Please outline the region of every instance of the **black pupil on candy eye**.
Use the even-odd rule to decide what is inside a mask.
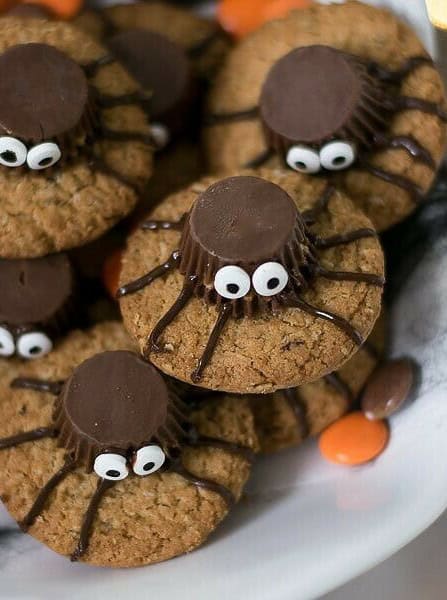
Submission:
[[[4,150],[0,155],[5,162],[8,162],[13,163],[17,161],[17,157],[16,153],[11,150]]]
[[[304,162],[300,161],[296,161],[298,162],[295,162],[296,167],[302,169],[306,169],[307,167],[307,166]]]
[[[109,477],[116,478],[120,476],[120,472],[116,470],[112,469],[111,469],[107,471],[106,474]]]
[[[238,285],[234,283],[229,283],[231,284],[227,284],[226,288],[229,293],[232,294],[236,294],[238,293],[240,288],[239,287]]]
[[[45,166],[49,165],[52,161],[52,157],[46,157],[39,161],[39,166]]]
[[[147,472],[154,468],[155,464],[154,462],[147,462],[143,467],[143,471]]]
[[[270,278],[267,283],[267,288],[270,290],[275,289],[279,284],[280,283],[278,278],[274,277],[272,278]]]
[[[332,164],[335,165],[340,165],[345,163],[346,161],[346,157],[342,156],[337,156],[339,157],[335,157],[332,161]]]
[[[29,349],[29,353],[32,355],[35,355],[41,353],[42,350],[41,347],[37,346],[34,346]]]

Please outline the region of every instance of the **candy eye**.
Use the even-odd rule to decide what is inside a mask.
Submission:
[[[0,356],[8,357],[14,354],[15,350],[15,346],[13,337],[11,333],[6,329],[0,326]]]
[[[243,269],[237,266],[228,265],[218,270],[215,276],[214,283],[214,287],[218,294],[224,298],[231,299],[236,299],[241,298],[249,292],[250,288],[250,277]]]
[[[27,359],[34,359],[39,358],[49,353],[53,347],[53,343],[44,333],[38,332],[32,332],[21,335],[17,342],[17,351],[20,356]]]
[[[155,471],[159,470],[165,461],[166,456],[162,449],[156,445],[152,445],[141,448],[137,451],[133,469],[136,475],[145,476],[155,472]]]
[[[271,296],[279,293],[286,287],[289,278],[286,270],[280,263],[274,262],[267,262],[260,265],[254,272],[252,277],[253,287],[258,294],[262,296]]]
[[[155,143],[157,151],[166,147],[170,141],[170,135],[169,131],[167,127],[161,123],[152,123],[150,128],[151,136]]]
[[[286,161],[289,167],[299,172],[310,174],[317,173],[321,169],[319,153],[312,149],[304,146],[297,145],[290,148],[287,154]]]
[[[39,170],[51,167],[61,159],[61,152],[58,145],[52,142],[45,142],[35,146],[29,150],[27,157],[27,163],[30,169]]]
[[[0,164],[10,167],[18,167],[24,164],[27,158],[27,148],[21,141],[13,137],[3,136],[0,139]]]
[[[109,453],[105,453],[97,456],[94,463],[94,472],[100,477],[108,480],[119,481],[125,479],[128,475],[129,472],[127,466],[125,457],[119,454]]]
[[[329,170],[340,170],[348,168],[355,160],[355,148],[353,144],[346,142],[334,140],[334,141],[328,143],[320,149],[320,160],[323,167]]]

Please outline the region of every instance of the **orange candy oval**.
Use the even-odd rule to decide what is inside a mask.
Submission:
[[[119,287],[119,281],[121,269],[121,264],[123,252],[122,249],[117,249],[107,257],[104,263],[102,271],[102,280],[105,287],[112,298],[115,299],[117,291]]]
[[[372,421],[366,418],[362,412],[353,412],[341,418],[325,429],[319,437],[319,449],[324,458],[330,462],[345,465],[359,465],[370,461],[377,457],[385,448],[389,439],[389,430],[385,421]]]
[[[46,8],[55,16],[60,19],[70,19],[74,17],[79,13],[83,6],[85,0],[21,0],[26,4],[36,4]]]
[[[237,38],[243,37],[257,29],[263,24],[268,21],[286,16],[290,10],[306,8],[312,4],[312,0],[223,0],[218,4],[217,15],[218,21],[225,30]]]

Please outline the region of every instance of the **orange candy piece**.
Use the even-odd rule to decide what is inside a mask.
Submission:
[[[111,253],[104,262],[102,273],[102,280],[106,289],[112,298],[115,299],[117,291],[119,287],[119,281],[121,269],[121,264],[123,251],[120,248]]]
[[[221,0],[218,6],[217,13],[217,17],[219,22],[223,28],[237,38],[243,37],[257,29],[263,24],[268,21],[286,16],[292,10],[306,8],[312,4],[312,0]]]
[[[67,20],[73,18],[79,13],[83,6],[85,0],[22,0],[23,3],[28,4],[36,4],[48,9],[49,12],[59,19]]]
[[[370,461],[377,457],[385,448],[389,439],[389,430],[385,421],[372,421],[366,418],[362,412],[353,412],[336,421],[322,432],[319,439],[319,449],[324,458],[330,462],[345,465],[359,465]]]

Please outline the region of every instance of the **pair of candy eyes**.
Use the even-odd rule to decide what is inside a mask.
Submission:
[[[214,287],[218,294],[224,298],[229,299],[238,299],[247,295],[252,284],[255,291],[261,296],[272,296],[278,294],[286,287],[289,278],[286,270],[279,262],[266,262],[257,267],[251,278],[246,271],[239,267],[234,265],[228,265],[218,270],[214,279]]]
[[[58,145],[53,142],[44,142],[36,145],[28,150],[24,143],[16,138],[3,135],[0,139],[0,164],[9,167],[19,167],[27,163],[28,167],[33,170],[41,170],[52,166],[60,160],[61,156],[61,151]]]
[[[102,478],[114,481],[119,481],[125,479],[129,474],[128,461],[124,455],[112,453],[105,453],[97,456],[94,463],[94,470],[97,475]],[[159,446],[155,445],[150,445],[139,449],[136,453],[134,461],[132,465],[132,469],[135,474],[141,476],[147,476],[159,470],[164,463],[166,458],[165,454]]]
[[[45,355],[51,351],[53,346],[52,342],[47,335],[41,332],[31,332],[25,333],[18,337],[17,342],[14,341],[14,337],[7,329],[0,327],[0,356],[7,357],[12,356],[16,351],[22,358],[31,359],[35,359]]]
[[[291,147],[287,152],[286,161],[289,167],[295,170],[303,173],[312,174],[319,172],[322,168],[334,171],[345,169],[352,165],[356,157],[356,153],[355,146],[349,142],[335,140],[326,144],[318,151],[312,148],[302,145],[296,145]]]

